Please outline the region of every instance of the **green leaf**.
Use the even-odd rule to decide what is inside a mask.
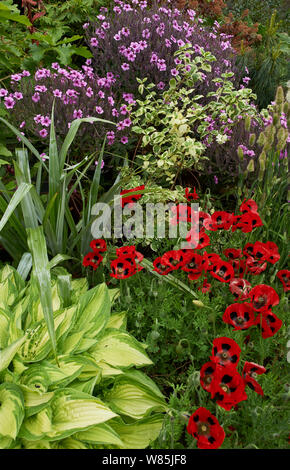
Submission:
[[[51,282],[45,238],[44,236],[42,227],[38,227],[34,229],[27,229],[28,237],[28,244],[33,257],[33,267],[36,281],[38,286],[40,299],[46,324],[48,329],[54,355],[56,356],[56,342],[53,317],[52,297],[51,288]]]
[[[7,368],[15,355],[25,341],[27,336],[23,336],[23,337],[17,340],[2,350],[0,350],[0,372]],[[0,409],[1,411],[1,406]]]
[[[1,405],[0,410],[0,436],[14,439],[16,438],[24,417],[24,404],[23,395],[19,387],[12,383],[4,383],[0,385],[0,401]]]
[[[19,204],[32,188],[32,184],[29,184],[22,182],[13,195],[7,207],[7,208],[0,221],[0,231],[2,230],[5,225],[8,221],[11,215],[12,215]]]
[[[130,367],[134,365],[139,366],[149,365],[153,363],[147,356],[143,347],[138,341],[126,332],[121,331],[114,329],[107,329],[103,334],[96,345],[89,351],[98,364],[99,361],[105,361],[110,365],[116,367]]]
[[[118,434],[124,443],[122,448],[129,449],[143,449],[148,447],[150,443],[157,439],[160,433],[164,419],[164,415],[160,414],[152,414],[154,415],[139,420],[136,422],[129,424],[124,423],[120,420],[112,420],[111,426]]]

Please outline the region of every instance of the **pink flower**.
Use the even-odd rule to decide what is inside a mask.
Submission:
[[[21,92],[15,92],[13,96],[16,100],[20,100],[23,99],[23,96]]]
[[[50,126],[51,122],[50,118],[48,117],[50,116],[44,116],[43,118],[42,116],[40,121],[43,126],[48,127]]]
[[[32,101],[36,103],[40,100],[40,96],[38,92],[36,92],[36,93],[32,95]]]
[[[7,109],[12,109],[14,107],[15,103],[14,99],[11,97],[5,97],[4,100],[4,104]]]
[[[130,68],[129,64],[127,63],[123,63],[121,66],[121,68],[125,71],[129,70]]]
[[[120,140],[122,142],[120,143],[126,144],[128,141],[128,137],[126,136],[122,136]]]
[[[56,97],[61,98],[62,94],[62,93],[59,89],[55,89],[54,91],[53,89],[53,95]]]
[[[2,88],[0,90],[0,97],[4,97],[8,95],[8,91],[6,89]]]
[[[46,129],[42,129],[39,131],[39,135],[43,138],[47,137],[48,133]]]
[[[96,109],[97,114],[103,114],[104,111],[103,110],[100,106],[96,106],[95,111]]]
[[[83,114],[82,110],[80,109],[78,110],[74,110],[73,114],[73,118],[75,119],[79,119],[82,118]]]
[[[92,47],[97,47],[99,43],[98,44],[98,40],[94,37],[92,39],[91,37],[90,43]]]

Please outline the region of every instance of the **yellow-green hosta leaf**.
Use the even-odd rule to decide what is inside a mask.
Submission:
[[[7,308],[13,305],[20,293],[23,289],[25,285],[24,281],[14,268],[8,265],[6,265],[0,272],[0,308]]]
[[[112,420],[111,423],[112,428],[117,432],[124,443],[122,447],[126,449],[143,449],[147,447],[159,436],[162,426],[164,418],[164,415],[160,414],[153,414],[153,415],[129,424],[125,424],[120,420]]]
[[[108,324],[107,322],[106,328],[117,329],[125,329],[126,327],[126,313],[124,312],[120,313],[114,314],[109,318]]]
[[[26,340],[26,336],[23,336],[23,337],[17,340],[2,350],[0,350],[0,372],[7,368],[17,352]]]
[[[74,388],[74,389],[87,394],[92,395],[95,387],[97,383],[99,383],[101,379],[101,373],[92,378],[85,381],[81,381],[77,378],[74,382],[70,383],[70,388]]]
[[[131,370],[124,372],[124,373],[123,377],[140,384],[142,387],[146,387],[152,393],[164,400],[164,396],[159,389],[155,382],[142,372],[137,370]]]
[[[13,439],[5,437],[1,438],[0,436],[0,449],[9,449],[13,441]]]
[[[39,295],[37,295],[37,299],[32,305],[32,309],[31,313],[33,321],[33,322],[37,322],[42,320],[44,317],[43,310],[39,297]],[[52,298],[52,302],[53,312],[55,312],[60,309],[61,305],[61,300],[58,291],[57,284],[58,283],[54,282],[51,289]]]
[[[77,279],[72,279],[71,283],[72,291],[73,291],[72,295],[74,299],[75,303],[77,303],[78,302],[81,295],[85,294],[85,293],[88,289],[88,283],[86,278],[81,278]]]
[[[8,333],[9,329],[9,325],[10,319],[8,314],[9,313],[4,311],[6,310],[0,309],[0,350],[5,348],[8,342],[9,335]]]
[[[13,310],[13,314],[10,321],[9,328],[9,340],[12,342],[18,339],[23,336],[24,332],[22,325],[22,319],[24,315],[25,315],[28,308],[29,302],[29,298],[30,297],[26,296],[20,300],[14,307]]]
[[[37,362],[44,359],[51,351],[52,348],[49,335],[45,321],[43,320],[34,324],[27,332],[27,339],[18,353],[24,363],[27,362]],[[75,307],[70,307],[54,313],[54,325],[57,341],[68,333],[71,326],[71,322],[75,312]]]
[[[97,343],[90,351],[90,353],[96,361],[103,361],[115,367],[125,367],[149,365],[153,363],[146,354],[144,349],[136,339],[127,333],[125,332],[113,329],[107,329]]]
[[[52,412],[49,406],[38,412],[38,413],[26,418],[23,423],[19,432],[19,437],[31,441],[37,441],[41,439],[46,437],[48,433],[52,431],[52,427],[51,418]]]
[[[73,353],[77,348],[81,341],[83,337],[83,331],[78,331],[67,336],[62,343],[62,352],[65,354]]]
[[[140,419],[154,411],[166,411],[166,405],[165,400],[155,394],[149,389],[134,381],[128,378],[122,376],[117,378],[113,390],[106,394],[106,400],[112,408],[114,410],[119,414],[127,415],[135,419]]]
[[[33,364],[28,368],[24,371],[19,379],[20,383],[24,385],[29,390],[34,392],[38,392],[40,394],[45,393],[48,389],[51,382],[48,374],[45,369],[41,366],[41,362],[37,364]]]
[[[120,447],[124,447],[124,444],[120,438],[117,432],[108,424],[100,424],[85,431],[79,432],[73,435],[77,439],[91,444],[95,444],[112,445]]]
[[[46,407],[49,401],[50,401],[54,394],[54,392],[40,393],[36,391],[32,391],[27,387],[25,385],[21,385],[22,392],[23,392],[25,408],[25,413],[26,417],[28,417],[40,412],[42,409]]]
[[[93,338],[83,337],[79,343],[75,351],[77,353],[85,352],[86,351],[94,346],[97,342],[97,338]]]
[[[120,290],[119,288],[115,288],[113,289],[109,289],[109,294],[111,302],[112,305],[115,301],[120,295]]]
[[[12,383],[4,383],[0,385],[0,437],[7,437],[12,439],[16,438],[24,417],[24,404],[23,395],[21,389],[16,385]]]
[[[52,445],[53,450],[54,449],[87,449],[88,447],[83,443],[82,442],[70,437],[56,442]]]
[[[52,431],[48,433],[48,437],[55,439],[63,438],[83,429],[87,429],[92,426],[105,422],[116,416],[117,415],[100,400],[88,394],[83,393],[76,390],[67,388],[68,389],[57,390],[54,397],[50,403],[50,406],[52,410]]]
[[[78,318],[74,330],[77,331],[83,331],[85,337],[91,338],[95,338],[98,334],[105,326],[109,320],[111,305],[108,289],[105,283],[101,284],[82,295],[79,301],[78,313],[77,314]]]
[[[51,449],[51,445],[50,442],[43,439],[39,441],[31,441],[24,439],[22,439],[21,442],[23,448],[26,449]]]
[[[101,362],[98,362],[98,366],[101,370],[102,376],[104,378],[113,377],[118,375],[122,375],[124,372],[120,369],[110,366],[110,365],[103,361],[99,361]]]

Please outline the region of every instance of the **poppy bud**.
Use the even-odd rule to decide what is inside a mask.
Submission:
[[[198,307],[204,307],[205,306],[201,301],[197,300],[193,300],[192,303]]]
[[[278,114],[275,113],[273,116],[273,125],[275,126],[277,125],[279,121],[279,117]]]

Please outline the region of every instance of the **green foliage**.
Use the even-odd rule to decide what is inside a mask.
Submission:
[[[261,26],[259,31],[262,36],[262,41],[254,49],[244,52],[239,59],[239,63],[241,67],[248,66],[251,79],[250,85],[257,97],[257,102],[260,108],[266,107],[274,98],[277,86],[281,85],[285,86],[289,78],[290,68],[289,62],[290,44],[290,39],[288,33],[279,31],[279,22],[277,21],[276,12],[274,12],[268,22],[265,26]]]
[[[48,161],[48,165],[42,159],[38,151],[21,133],[5,120],[0,119],[5,124],[18,136],[38,161],[34,168],[30,168],[27,149],[16,149],[16,160],[13,161],[17,186],[19,186],[15,193],[15,186],[6,185],[0,180],[0,187],[4,194],[0,196],[0,212],[3,216],[0,222],[1,233],[0,238],[2,244],[15,261],[19,262],[23,253],[27,251],[26,233],[23,229],[38,226],[38,220],[43,227],[49,254],[53,256],[62,253],[71,256],[76,256],[78,262],[87,253],[91,237],[91,224],[93,220],[91,213],[92,205],[97,202],[100,188],[100,179],[103,148],[98,158],[98,164],[94,166],[95,155],[86,158],[76,165],[70,165],[68,161],[68,152],[73,143],[76,134],[81,124],[90,121],[111,123],[97,118],[86,118],[73,121],[69,131],[59,151],[58,149],[52,115]],[[71,198],[76,187],[79,191],[82,203],[82,218],[76,222],[73,218],[70,209]],[[121,182],[117,181],[112,186],[109,191],[101,196],[103,202],[111,203],[115,194],[119,192]],[[93,165],[92,181],[87,194],[83,188],[82,181],[87,171]],[[48,193],[43,196],[42,191],[43,183],[48,178]],[[19,236],[18,241],[12,234],[16,231]],[[32,180],[32,169],[35,175]]]
[[[219,145],[227,142],[227,136],[223,133],[226,126],[233,126],[236,122],[238,115],[248,115],[257,117],[257,113],[250,104],[250,100],[255,98],[250,89],[246,88],[235,90],[231,79],[233,72],[222,74],[221,78],[213,79],[214,82],[220,82],[217,91],[208,93],[207,97],[212,99],[202,106],[198,101],[204,96],[195,94],[195,85],[197,81],[202,80],[202,70],[211,71],[211,63],[216,60],[212,54],[201,49],[201,54],[192,59],[187,58],[191,51],[191,46],[187,45],[180,48],[175,54],[182,62],[175,68],[182,73],[170,80],[170,87],[158,98],[153,84],[146,85],[146,80],[136,79],[140,83],[138,91],[142,94],[146,90],[145,100],[137,100],[138,108],[130,114],[133,124],[132,131],[140,135],[145,152],[137,155],[137,160],[141,161],[144,173],[150,180],[173,187],[182,170],[191,168],[201,171],[205,171],[209,159],[205,154],[206,147],[203,141],[206,137],[209,143],[215,142]],[[213,119],[220,115],[222,109],[224,113],[224,122],[218,129],[208,130],[207,117],[211,115]],[[185,70],[187,66],[191,67],[189,71]],[[228,125],[228,120],[233,123]]]
[[[44,320],[43,311],[34,277],[27,283],[14,269],[7,265],[0,272],[0,416],[0,448],[144,448],[158,436],[167,406],[161,393],[152,380],[136,368],[150,365],[151,361],[143,348],[124,328],[124,315],[110,315],[111,294],[104,283],[88,291],[85,279],[72,280],[70,275],[62,268],[53,268],[52,273],[52,289],[53,319],[57,342],[58,363],[56,363]],[[65,282],[69,296],[61,295]],[[130,392],[130,400],[125,398]]]

